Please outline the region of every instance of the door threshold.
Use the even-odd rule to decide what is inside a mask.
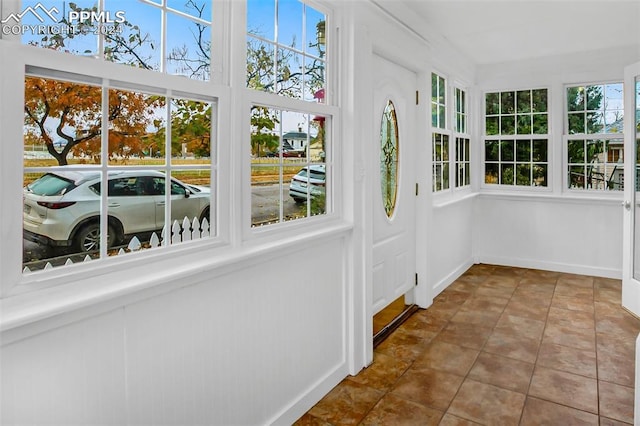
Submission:
[[[377,347],[381,343],[394,331],[402,324],[415,312],[420,308],[416,304],[408,305],[408,306],[388,324],[373,336],[373,348]]]

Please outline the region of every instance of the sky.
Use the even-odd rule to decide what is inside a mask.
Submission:
[[[247,9],[247,28],[253,33],[268,41],[278,40],[278,44],[316,55],[318,50],[308,45],[317,43],[317,23],[326,19],[323,14],[297,0],[278,0],[278,19],[276,20],[276,3],[272,0],[248,0]],[[155,49],[145,48],[146,54],[152,56],[148,63],[158,68],[161,61],[160,43],[161,37],[161,5],[165,1],[167,7],[193,16],[198,13],[191,7],[186,7],[187,0],[101,0],[110,19],[117,19],[116,13],[121,11],[129,22],[134,23],[141,28],[142,33],[148,33]],[[66,18],[71,8],[69,3],[74,3],[81,8],[91,8],[98,5],[98,0],[23,0],[21,12],[30,7],[34,7],[45,21],[41,23],[33,13],[23,14],[20,24],[27,25],[57,25],[42,12],[43,8],[50,12],[54,6],[58,10],[53,14],[59,19]],[[186,43],[191,50],[195,50],[194,37],[189,31],[195,28],[195,22],[177,13],[167,13],[168,42],[167,52]],[[90,56],[97,55],[97,37],[94,33],[65,39],[67,50]],[[290,131],[297,131],[299,127],[315,135],[315,130],[309,128],[308,115],[288,112],[283,115],[282,123],[279,130],[283,133]],[[204,5],[203,18],[215,21],[210,1],[198,0],[198,4]],[[43,35],[26,33],[23,37],[23,42],[41,42]],[[179,70],[169,68],[169,72],[179,74]]]

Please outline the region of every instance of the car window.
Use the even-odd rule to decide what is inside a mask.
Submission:
[[[310,174],[310,177],[313,179],[324,180],[326,175],[325,176],[325,172],[320,171],[312,170]]]
[[[177,183],[172,181],[171,184],[171,194],[174,195],[184,195],[186,192],[186,188],[185,188],[181,185]]]
[[[26,187],[31,192],[37,195],[50,196],[57,195],[61,195],[75,188],[76,186],[74,182],[57,175],[49,173],[47,173]]]
[[[112,197],[125,196],[161,195],[163,192],[163,184],[159,187],[155,185],[155,178],[143,176],[139,177],[134,176],[132,177],[126,177],[110,179],[108,186],[108,195]],[[101,183],[96,183],[90,187],[95,193],[100,194],[101,188]]]
[[[301,177],[310,177],[311,179],[324,180],[326,176],[325,172],[320,170],[310,170],[310,172],[308,168],[303,168],[298,172],[298,176]]]

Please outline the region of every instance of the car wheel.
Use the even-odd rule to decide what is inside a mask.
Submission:
[[[200,221],[200,225],[202,228],[202,224],[205,218],[207,219],[208,227],[209,225],[209,231],[211,228],[211,224],[210,209],[208,206],[203,213],[201,215],[199,219]]]
[[[93,222],[83,227],[78,233],[76,237],[76,247],[79,253],[84,253],[93,252],[99,250],[100,244],[100,223]],[[115,230],[110,226],[108,226],[107,237],[107,245],[108,247],[112,246],[115,240]]]
[[[293,201],[294,200],[296,204],[302,204],[306,202],[307,201],[306,198],[303,198],[293,197]]]
[[[199,219],[201,224],[206,217],[208,223],[210,224],[211,220],[210,215],[210,209],[208,206],[201,215]]]

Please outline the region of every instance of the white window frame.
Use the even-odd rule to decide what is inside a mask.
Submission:
[[[229,120],[227,109],[231,98],[228,87],[147,70],[138,69],[122,65],[10,42],[0,42],[0,54],[13,60],[6,63],[3,70],[6,76],[3,86],[3,114],[0,120],[2,127],[12,140],[23,141],[24,85],[27,66],[48,69],[71,75],[78,75],[78,70],[83,70],[78,80],[98,79],[105,82],[118,81],[117,86],[126,85],[128,90],[151,87],[169,92],[192,93],[197,100],[200,94],[206,93],[208,98],[216,98],[219,104],[217,121],[224,122]],[[212,188],[213,198],[212,204],[217,211],[211,215],[217,223],[211,223],[219,235],[184,244],[170,245],[159,250],[144,250],[124,256],[118,256],[23,274],[22,269],[22,250],[12,250],[2,255],[2,296],[8,296],[76,281],[86,280],[96,275],[107,274],[122,265],[128,267],[138,262],[144,270],[150,264],[166,261],[182,251],[202,251],[227,245],[229,240],[229,216],[219,206],[228,196],[228,159],[229,148],[216,144],[211,147],[218,150],[211,164],[206,166],[216,178],[216,189]],[[23,172],[23,161],[22,143],[7,144],[6,154],[1,157],[0,164],[7,175],[4,180],[5,188],[9,188],[7,197],[21,199]],[[1,208],[1,220],[20,225],[4,241],[22,242],[22,212],[17,210],[20,204],[12,203]],[[225,140],[224,132],[219,128],[213,128],[214,140]],[[104,162],[100,169],[106,174],[107,166]]]
[[[611,84],[619,84],[624,85],[624,82],[620,80],[608,80],[604,81],[594,81],[587,83],[566,83],[562,85],[563,93],[563,106],[562,153],[562,192],[568,195],[585,197],[590,198],[623,198],[624,190],[611,190],[580,188],[570,188],[568,175],[569,167],[568,149],[569,141],[574,140],[601,140],[608,141],[618,139],[624,140],[624,131],[619,133],[583,133],[569,134],[568,90],[571,87],[604,86]],[[626,111],[622,110],[625,114],[624,118],[626,119]]]
[[[430,96],[429,99],[430,109],[429,107],[430,114],[429,119],[430,127],[429,142],[431,146],[431,172],[432,180],[431,191],[434,196],[441,199],[446,194],[450,195],[455,186],[453,180],[455,177],[453,170],[455,162],[452,159],[452,148],[456,146],[452,143],[453,137],[452,124],[452,109],[450,100],[452,97],[453,85],[449,83],[449,78],[446,74],[436,70],[431,70],[429,77]],[[434,137],[437,134],[446,136],[448,140],[447,148],[448,152],[448,161],[443,160],[438,162],[443,168],[446,163],[448,166],[448,188],[435,189],[437,180],[435,174],[436,167]],[[445,99],[444,103],[445,111],[443,119],[445,120],[444,127],[434,126],[433,119],[434,107],[439,109],[436,112],[437,120],[437,124],[440,125],[439,107],[443,105],[437,102],[433,103],[433,78],[434,74],[439,79],[444,80],[445,92]]]
[[[310,226],[319,226],[339,219],[341,215],[340,168],[336,153],[339,149],[335,145],[340,124],[339,120],[340,108],[334,96],[335,78],[338,68],[338,53],[335,49],[336,44],[333,36],[336,32],[332,12],[329,8],[312,1],[302,1],[326,16],[325,29],[326,45],[325,68],[325,94],[324,103],[311,102],[247,88],[243,88],[243,111],[247,111],[247,115],[242,117],[242,180],[243,184],[242,205],[248,207],[242,209],[242,224],[241,229],[242,239],[248,241],[281,236],[293,235]],[[251,158],[250,129],[250,112],[252,105],[326,117],[325,124],[325,137],[326,193],[326,206],[323,214],[285,221],[257,227],[252,227],[251,194],[251,162],[246,160]],[[244,22],[245,37],[247,35],[246,22]],[[243,50],[245,62],[247,50]],[[314,164],[309,158],[306,164]],[[244,79],[241,84],[245,86]],[[283,191],[287,189],[283,185]]]
[[[459,85],[453,83],[452,87],[454,104],[453,111],[453,117],[451,121],[453,128],[453,139],[452,144],[454,156],[452,156],[453,182],[452,187],[454,191],[459,191],[467,189],[471,187],[473,183],[473,175],[471,171],[473,152],[473,139],[470,132],[469,111],[470,104],[468,90],[463,88]],[[457,139],[465,139],[469,141],[469,157],[462,160],[458,160]],[[465,175],[469,177],[469,184],[457,185],[458,173],[458,167],[460,163],[465,163]],[[458,92],[464,93],[464,97],[463,106],[464,112],[460,113],[458,110]],[[465,125],[463,131],[458,130],[458,117],[459,113],[463,117]]]
[[[437,204],[449,202],[451,200],[471,193],[474,179],[473,174],[469,172],[473,166],[473,150],[472,123],[470,119],[470,112],[471,101],[470,90],[464,82],[456,80],[447,74],[433,69],[429,75],[430,90],[432,91],[433,87],[432,80],[434,75],[445,80],[445,128],[433,127],[433,107],[441,105],[432,103],[432,95],[430,91],[430,112],[429,121],[431,131],[429,137],[432,164],[431,171],[432,180],[431,191]],[[436,178],[434,173],[435,167],[435,149],[433,139],[435,134],[440,134],[448,137],[448,172],[449,187],[437,190],[435,189]],[[469,159],[466,160],[470,183],[466,185],[456,186],[458,160],[457,162],[456,139],[459,137],[468,139],[470,144]],[[465,93],[464,105],[466,125],[466,133],[458,132],[456,119],[458,114],[456,93],[457,89]]]
[[[481,100],[482,104],[481,109],[482,113],[479,121],[480,125],[481,143],[481,175],[480,188],[484,191],[517,192],[542,193],[548,193],[553,192],[553,171],[554,167],[552,151],[553,151],[553,122],[552,117],[553,115],[552,104],[553,89],[548,86],[534,86],[530,87],[504,88],[486,89],[481,92]],[[486,183],[486,143],[490,140],[494,140],[499,141],[500,139],[519,140],[526,140],[545,139],[547,142],[547,185],[543,186],[504,184],[497,183],[493,184]],[[547,134],[520,134],[504,135],[500,134],[494,135],[488,135],[486,131],[486,119],[487,115],[486,104],[486,97],[487,93],[495,93],[512,92],[541,90],[539,89],[547,89]],[[514,165],[517,163],[514,150]],[[497,164],[503,164],[500,159]],[[515,110],[513,115],[517,117]],[[531,165],[535,164],[532,160]]]
[[[440,129],[432,129],[430,141],[432,149],[432,190],[433,194],[441,194],[450,193],[452,189],[452,149],[451,151],[452,143],[451,131],[443,131]],[[437,135],[443,138],[447,138],[446,146],[443,142],[442,146],[447,148],[447,160],[441,160],[437,161],[435,158],[436,152],[436,143],[434,139]],[[448,166],[447,171],[448,184],[447,188],[436,189],[436,183],[437,181],[435,171],[436,169],[436,165],[440,165],[442,179],[446,176],[442,170],[446,164]]]

